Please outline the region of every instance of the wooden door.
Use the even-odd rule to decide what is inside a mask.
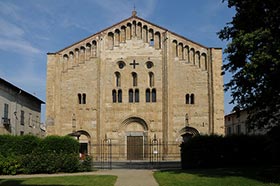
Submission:
[[[144,151],[143,144],[143,136],[127,136],[127,160],[143,160],[143,149]]]

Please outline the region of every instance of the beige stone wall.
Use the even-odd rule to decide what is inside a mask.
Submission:
[[[114,144],[126,144],[126,138],[130,135],[143,135],[145,140],[148,141],[155,137],[159,138],[164,144],[181,142],[182,129],[187,126],[195,128],[199,133],[208,134],[214,132],[220,133],[220,118],[223,118],[222,81],[220,74],[221,56],[221,50],[212,50],[193,42],[137,17],[132,17],[60,51],[54,54],[48,54],[46,119],[48,134],[66,135],[76,131],[80,131],[88,136],[91,145],[90,151],[97,159],[101,152],[98,146],[104,138],[110,138]],[[146,89],[156,89],[156,102],[146,103]],[[139,90],[139,102],[129,103],[129,89]],[[112,96],[112,90],[122,91],[122,103],[113,103]],[[163,151],[167,158],[169,153],[179,152],[177,148],[164,146]],[[126,148],[122,147],[114,158],[119,159],[125,158]],[[186,104],[186,94],[194,94],[195,98],[194,104]],[[86,104],[78,104],[78,94],[86,94]],[[152,71],[154,75],[154,84],[151,88],[149,81],[149,75]],[[132,73],[137,73],[137,86],[133,86],[132,79]],[[115,73],[119,73],[121,78],[120,86],[116,86],[116,77]],[[124,68],[120,69],[118,63],[121,61],[125,63]],[[154,63],[152,68],[147,68],[147,61]],[[134,68],[131,64],[134,60],[137,64]],[[188,114],[188,123],[186,123],[186,114]],[[212,92],[216,95],[209,96]]]

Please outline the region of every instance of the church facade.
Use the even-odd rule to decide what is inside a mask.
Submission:
[[[190,136],[200,134],[224,134],[224,103],[223,80],[221,75],[222,57],[222,49],[206,47],[143,19],[137,16],[134,10],[132,16],[83,40],[54,53],[48,53],[47,66],[47,82],[46,115],[47,135],[71,135],[77,137],[81,145],[81,153],[91,154],[96,160],[102,158],[102,144],[109,139],[113,149],[112,158],[116,160],[128,160],[149,158],[145,154],[153,151],[145,146],[154,140],[163,144],[153,153],[160,153],[164,159],[176,159],[180,157],[171,155],[180,153],[179,144]],[[132,156],[136,152],[141,155]]]

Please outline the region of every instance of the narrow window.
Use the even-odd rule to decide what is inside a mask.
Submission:
[[[150,102],[150,89],[146,89],[146,102]]]
[[[117,98],[116,97],[116,90],[112,90],[112,99],[113,103],[116,103]]]
[[[121,103],[122,101],[122,90],[118,90],[118,102]]]
[[[133,82],[133,86],[137,86],[137,75],[134,71],[132,74]]]
[[[119,72],[115,72],[115,75],[116,87],[120,87],[121,85],[121,76]]]
[[[154,39],[150,39],[150,44],[149,42],[150,46],[154,46]]]
[[[82,95],[82,104],[86,104],[86,94],[84,92]]]
[[[82,102],[82,96],[79,92],[78,97],[78,103],[81,104]]]
[[[149,72],[149,86],[152,87],[154,86],[154,76],[153,72]]]
[[[156,89],[152,89],[152,102],[156,102]]]
[[[186,94],[185,98],[186,100],[186,104],[190,104],[190,98],[189,94]]]
[[[190,104],[194,104],[195,102],[194,98],[194,94],[191,94],[190,100]]]
[[[28,123],[30,127],[34,126],[32,124],[32,113],[29,113],[29,119]]]
[[[8,119],[9,117],[9,105],[5,103],[4,106],[4,116],[3,114],[4,118],[4,119]]]
[[[21,110],[20,121],[21,125],[24,125],[24,118],[25,120],[24,116],[24,112],[25,111]]]
[[[136,89],[135,92],[135,102],[139,102],[139,89]]]
[[[133,101],[133,90],[131,89],[129,89],[129,102],[132,103]]]

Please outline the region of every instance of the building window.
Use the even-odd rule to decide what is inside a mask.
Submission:
[[[194,104],[195,103],[194,98],[194,94],[191,94],[190,99],[190,104]]]
[[[136,89],[135,92],[135,102],[139,102],[139,89]]]
[[[146,66],[149,70],[150,69],[154,66],[153,62],[149,61],[147,63],[146,61]]]
[[[186,94],[185,97],[185,103],[188,104],[194,104],[195,103],[194,98],[194,94]]]
[[[118,102],[121,103],[122,101],[122,90],[118,90]]]
[[[119,72],[115,72],[115,77],[116,87],[120,87],[121,85],[121,74]]]
[[[4,106],[4,113],[3,117],[4,119],[8,119],[9,117],[9,105],[5,103]]]
[[[153,72],[149,72],[149,86],[152,87],[154,86],[154,76]]]
[[[129,103],[132,103],[133,101],[133,90],[131,89],[129,89]]]
[[[241,134],[241,127],[242,126],[238,125],[236,127],[236,132],[237,134]]]
[[[32,113],[29,113],[29,118],[28,123],[30,127],[34,126],[32,124]]]
[[[133,84],[134,87],[137,86],[137,73],[133,72],[132,74]]]
[[[152,89],[152,102],[156,102],[156,89]]]
[[[78,103],[81,104],[86,104],[86,94],[85,93],[81,94],[82,93],[78,93]]]
[[[150,89],[146,89],[146,102],[150,102]]]
[[[125,63],[123,61],[119,61],[118,63],[118,67],[121,69],[123,69],[125,67]]]
[[[112,90],[112,99],[113,103],[116,103],[117,99],[117,95],[116,90]]]
[[[21,110],[20,120],[20,124],[23,125],[24,125],[24,118],[25,120],[24,115],[25,114],[23,110]]]

